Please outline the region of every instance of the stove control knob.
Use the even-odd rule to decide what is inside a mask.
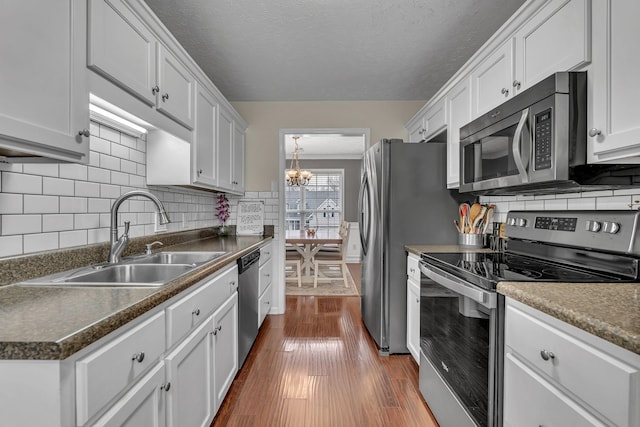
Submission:
[[[510,217],[509,219],[508,217],[507,225],[511,226],[515,226],[516,222],[516,218]]]
[[[620,227],[619,223],[607,221],[603,222],[603,232],[611,234],[615,234],[619,231]]]
[[[586,221],[586,230],[592,232],[596,232],[600,231],[601,227],[601,223],[597,221],[593,221],[590,220]]]
[[[518,218],[516,219],[516,223],[515,225],[519,227],[525,227],[527,223],[527,220],[523,218]]]

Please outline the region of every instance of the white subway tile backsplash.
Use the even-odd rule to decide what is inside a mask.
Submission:
[[[89,214],[74,214],[74,229],[89,229],[98,228],[100,225],[100,215],[96,213]]]
[[[100,154],[100,168],[105,169],[119,171],[121,170],[121,161],[118,157],[111,156],[104,154]]]
[[[108,170],[102,169],[98,167],[94,167],[90,166],[88,169],[88,180],[92,182],[103,183],[110,183],[110,171]]]
[[[75,183],[75,196],[94,197],[98,195],[100,190],[100,184],[95,183],[91,182],[77,181]]]
[[[42,194],[42,178],[41,176],[9,172],[2,172],[2,192],[5,193],[38,194]]]
[[[136,174],[142,176],[146,176],[146,165],[142,164],[136,164]]]
[[[60,178],[63,178],[75,180],[86,181],[88,176],[87,166],[79,164],[59,164],[59,174]]]
[[[145,156],[143,152],[136,150],[130,150],[130,154],[129,159],[134,162],[137,163],[141,163],[139,164],[145,163]]]
[[[42,215],[2,215],[1,220],[2,225],[1,229],[3,235],[14,235],[36,233],[40,233],[42,230]]]
[[[54,195],[69,196],[73,196],[75,191],[75,182],[69,179],[51,178],[43,177],[43,194]]]
[[[130,174],[137,174],[138,172],[138,167],[139,165],[132,161],[128,160],[121,160],[121,171]]]
[[[99,221],[100,227],[100,228],[109,227],[110,227],[110,221],[111,217],[110,213],[102,213],[101,212]]]
[[[29,253],[30,252],[35,252],[56,249],[58,249],[58,233],[42,233],[38,234],[28,234],[24,236],[24,251]]]
[[[0,257],[6,257],[23,254],[23,235],[15,235],[13,236],[4,236],[0,237]]]
[[[59,198],[54,196],[28,195],[24,195],[23,205],[25,214],[38,213],[59,213]]]
[[[596,210],[596,197],[581,197],[579,198],[573,198],[567,199],[567,206],[568,210]]]
[[[123,145],[117,144],[112,144],[111,149],[111,155],[120,159],[129,159],[130,157],[129,153],[130,149],[127,147]]]
[[[551,200],[546,200],[545,203],[545,210],[567,210],[568,208],[567,199],[553,199]]]
[[[126,173],[113,171],[111,173],[111,184],[118,185],[118,186],[123,185],[129,185],[130,180],[129,179],[130,175]]]
[[[102,138],[92,136],[90,140],[90,144],[91,150],[100,153],[110,155],[111,153],[111,142],[105,139],[100,139]]]
[[[624,210],[629,209],[633,199],[631,195],[625,195],[623,196],[599,197],[596,202],[596,206],[598,210],[616,210],[620,209]]]
[[[87,198],[81,197],[60,197],[60,213],[86,213],[88,208]]]
[[[93,121],[91,121],[90,124],[90,135],[93,136],[99,136],[99,130],[100,132],[99,126],[101,126],[97,123]]]
[[[113,142],[120,143],[121,137],[121,133],[107,126],[101,124],[100,127],[99,135],[101,139],[104,139]]]
[[[74,218],[73,214],[52,214],[48,215],[42,215],[42,232],[63,231],[74,230]]]
[[[23,165],[23,173],[28,174],[55,177],[59,177],[59,165],[54,163],[27,163]]]
[[[122,193],[121,192],[121,187],[117,185],[104,184],[100,184],[100,197],[103,198],[109,199],[110,198],[115,199],[119,197]]]
[[[76,246],[87,245],[87,230],[75,230],[77,231],[59,232],[59,242],[60,248],[66,248]]]
[[[126,134],[121,134],[121,138],[120,143],[121,144],[129,148],[136,149],[137,145],[137,141],[136,138]]]
[[[545,202],[542,200],[529,200],[525,201],[525,209],[530,210],[543,210],[545,206]]]
[[[87,212],[94,213],[109,212],[112,204],[109,199],[95,198],[88,198],[88,207]]]
[[[0,193],[0,214],[19,214],[23,213],[23,194]]]
[[[92,244],[96,243],[109,241],[110,236],[109,235],[109,228],[102,228],[100,229],[93,229],[87,230],[87,240],[88,244]]]

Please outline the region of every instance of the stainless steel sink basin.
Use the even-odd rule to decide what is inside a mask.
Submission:
[[[217,258],[226,254],[228,252],[159,252],[130,261],[131,262],[137,264],[180,264],[199,265]]]
[[[23,282],[19,285],[32,286],[120,286],[151,286],[155,287],[163,285],[186,273],[200,265],[226,254],[228,252],[159,252],[154,254],[125,259],[121,263],[115,264],[105,263],[74,270],[59,273]]]

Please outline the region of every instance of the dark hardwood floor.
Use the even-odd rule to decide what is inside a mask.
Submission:
[[[244,366],[238,374],[212,426],[338,426],[343,427],[358,426],[438,426],[420,395],[418,387],[418,367],[410,355],[379,356],[375,345],[362,324],[359,297],[306,297],[286,296],[286,314],[268,316]],[[359,287],[359,267],[350,265],[351,274]]]

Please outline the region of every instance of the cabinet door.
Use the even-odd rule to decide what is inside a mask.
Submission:
[[[86,69],[86,0],[63,0],[55,2],[39,2],[13,0],[3,3],[0,24],[4,35],[0,41],[0,155],[42,155],[50,158],[88,163],[89,140],[88,136],[89,120],[88,103],[89,99]],[[86,130],[87,136],[78,134]]]
[[[593,3],[593,63],[589,73],[592,80],[589,86],[592,90],[589,101],[591,109],[589,124],[588,161],[592,162],[622,159],[640,155],[640,86],[635,83],[640,65],[640,57],[637,53],[637,44],[640,39],[640,28],[637,24],[637,18],[640,14],[640,1],[624,1],[604,0]],[[638,156],[631,160],[638,162]]]
[[[262,294],[259,299],[258,306],[258,327],[260,327],[269,313],[271,308],[272,296],[272,287],[269,285]]]
[[[213,367],[214,377],[215,411],[216,413],[221,404],[236,375],[238,368],[238,298],[236,293],[230,298],[218,310],[213,316]]]
[[[427,142],[432,138],[446,129],[447,122],[446,99],[442,98],[431,106],[426,113],[424,119],[424,138]]]
[[[171,387],[167,394],[167,418],[169,427],[201,427],[208,426],[213,416],[212,407],[213,397],[211,393],[213,383],[212,379],[211,362],[212,358],[210,338],[212,331],[212,323],[209,319],[199,327],[180,344],[165,360],[167,371],[167,381],[171,383]]]
[[[217,166],[215,153],[217,136],[216,129],[218,110],[218,105],[216,99],[201,85],[197,84],[196,107],[196,117],[194,139],[192,149],[193,181],[196,183],[215,187],[217,184]]]
[[[245,143],[245,138],[244,131],[236,126],[234,126],[233,149],[233,191],[240,193],[244,192],[244,177]]]
[[[167,49],[162,45],[158,44],[158,58],[157,77],[159,90],[156,102],[158,110],[178,121],[192,130],[194,122],[194,102],[193,98],[195,82],[194,78],[185,66]]]
[[[416,363],[420,364],[419,359],[420,361],[420,285],[412,279],[407,279],[407,346]]]
[[[447,140],[447,188],[459,188],[459,169],[460,155],[459,151],[460,141],[460,128],[469,122],[471,118],[471,82],[470,78],[466,78],[453,88],[448,96],[448,116],[449,122]]]
[[[474,118],[481,115],[504,102],[512,94],[511,85],[513,80],[514,70],[513,54],[514,44],[511,38],[496,51],[484,60],[472,73],[473,97],[473,108],[472,113]]]
[[[161,427],[165,426],[164,395],[167,388],[164,382],[165,374],[163,363],[159,363],[116,403],[110,408],[108,412],[92,425],[98,427]]]
[[[505,356],[504,391],[504,427],[534,426],[605,426],[583,408],[522,363],[508,351]]]
[[[218,117],[219,121],[218,130],[217,158],[218,174],[218,186],[222,189],[233,190],[233,148],[234,124],[231,115],[224,109],[220,107]]]
[[[409,138],[408,142],[420,142],[424,141],[425,127],[424,117],[423,117],[415,123],[410,127],[408,129]]]
[[[511,86],[517,93],[533,85],[557,71],[567,71],[575,69],[591,61],[591,0],[552,0],[516,34],[516,77]]]
[[[136,17],[132,11],[119,0],[89,0],[88,46],[88,67],[101,74],[149,105],[155,105],[156,96],[153,90],[157,83],[155,71],[156,57],[156,39],[143,23]]]

